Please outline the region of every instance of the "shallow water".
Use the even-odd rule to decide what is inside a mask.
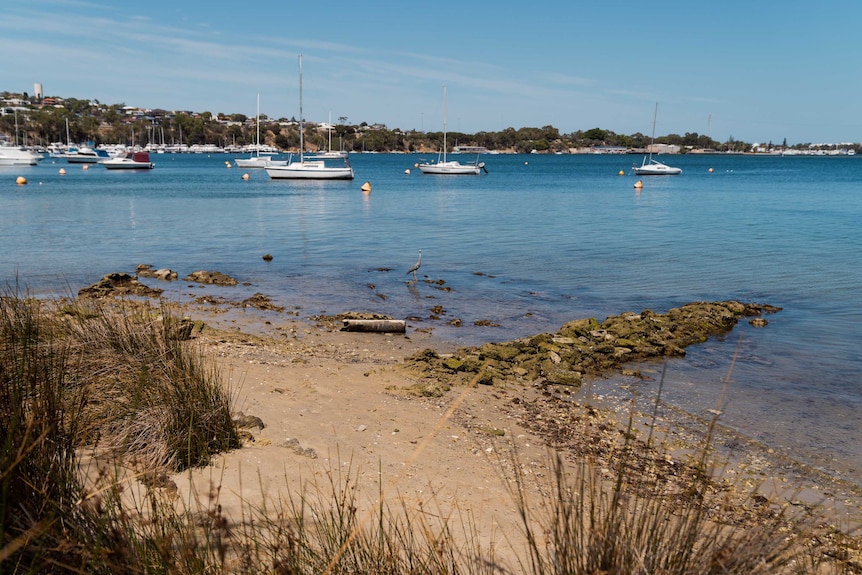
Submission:
[[[464,345],[553,331],[570,319],[652,309],[658,313],[690,301],[736,299],[782,306],[766,328],[756,330],[743,322],[729,335],[689,349],[686,359],[670,363],[663,398],[696,413],[715,406],[737,350],[723,422],[806,462],[862,485],[862,397],[860,339],[862,164],[855,157],[680,156],[667,161],[685,170],[680,177],[642,177],[644,188],[636,192],[629,168],[640,156],[484,156],[489,175],[454,177],[421,175],[414,167],[420,155],[353,155],[354,182],[271,182],[263,171],[225,168],[226,155],[154,155],[155,170],[131,173],[45,162],[33,168],[0,168],[0,280],[42,295],[74,292],[113,271],[133,272],[139,262],[175,269],[182,277],[197,269],[218,270],[249,284],[231,288],[189,288],[184,281],[164,285],[167,297],[181,300],[203,293],[221,293],[237,301],[259,291],[283,305],[299,306],[301,316],[357,310],[424,319],[410,322],[411,328],[433,328],[436,337]],[[409,285],[407,271],[422,249],[421,282]],[[430,319],[432,306],[445,309],[439,320]],[[489,320],[500,327],[476,327],[476,320]],[[18,174],[30,180],[26,187],[14,184]],[[359,191],[365,180],[373,185],[370,195]],[[462,319],[461,328],[448,325],[452,318]]]

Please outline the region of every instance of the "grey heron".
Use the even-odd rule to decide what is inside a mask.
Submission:
[[[423,251],[419,250],[419,256],[417,261],[407,272],[408,275],[412,273],[414,278],[414,282],[418,281],[417,280],[416,272],[421,266],[422,252]]]

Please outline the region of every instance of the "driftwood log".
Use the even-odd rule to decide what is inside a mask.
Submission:
[[[341,331],[375,332],[384,333],[402,333],[406,331],[406,320],[384,319],[343,319],[344,324]]]

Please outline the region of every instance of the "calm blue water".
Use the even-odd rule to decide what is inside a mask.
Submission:
[[[687,358],[671,363],[663,398],[696,413],[715,406],[738,345],[740,355],[732,371],[728,405],[723,422],[804,461],[862,484],[862,355],[859,350],[862,321],[862,160],[852,157],[675,156],[670,163],[684,168],[682,177],[646,177],[639,193],[628,170],[639,156],[485,156],[490,174],[474,177],[424,176],[412,167],[419,155],[353,155],[354,182],[302,183],[269,180],[263,171],[224,168],[229,156],[157,155],[152,172],[122,173],[46,161],[34,168],[0,168],[0,281],[20,284],[35,293],[68,294],[114,271],[133,272],[138,262],[175,269],[181,277],[197,269],[218,270],[250,284],[231,289],[191,288],[183,281],[161,285],[173,299],[218,292],[238,301],[260,291],[284,306],[299,306],[301,316],[357,310],[426,318],[411,327],[433,327],[435,336],[460,345],[513,338],[556,329],[570,319],[652,309],[659,312],[690,301],[736,299],[783,306],[763,330],[743,323],[728,336],[690,349]],[[406,271],[422,249],[421,276],[446,283],[408,285]],[[446,311],[439,321],[428,319],[437,304]],[[501,327],[475,327],[473,322],[486,318]],[[30,180],[26,187],[14,184],[18,174]],[[359,191],[365,180],[373,185],[370,195]],[[461,329],[447,325],[453,317],[463,320]],[[260,258],[267,252],[275,257],[269,264]]]

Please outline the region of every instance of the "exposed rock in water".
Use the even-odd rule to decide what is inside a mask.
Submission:
[[[238,281],[234,278],[220,272],[215,272],[200,270],[194,272],[183,278],[184,281],[188,281],[205,284],[210,284],[226,286],[234,286],[238,284]]]
[[[155,297],[161,295],[163,290],[156,288],[152,288],[140,283],[136,278],[127,273],[115,272],[104,276],[100,281],[88,287],[79,290],[78,295],[82,297],[92,297],[97,298],[115,296],[125,296],[129,295],[147,297]]]
[[[167,268],[162,268],[155,270],[153,270],[151,265],[147,264],[138,264],[136,268],[136,275],[139,277],[150,277],[166,281],[172,281],[178,279],[178,273]]]
[[[696,302],[672,309],[662,315],[649,310],[638,313],[630,312],[608,317],[600,324],[596,318],[580,319],[565,323],[556,334],[541,334],[508,342],[484,344],[480,347],[463,348],[444,358],[426,350],[406,359],[407,367],[430,377],[472,381],[482,369],[482,376],[476,380],[480,385],[511,380],[533,381],[540,380],[550,384],[578,386],[586,373],[596,375],[620,368],[624,363],[664,357],[680,357],[685,355],[684,347],[705,341],[708,337],[728,333],[740,318],[781,311],[778,307],[729,301],[717,302]]]

